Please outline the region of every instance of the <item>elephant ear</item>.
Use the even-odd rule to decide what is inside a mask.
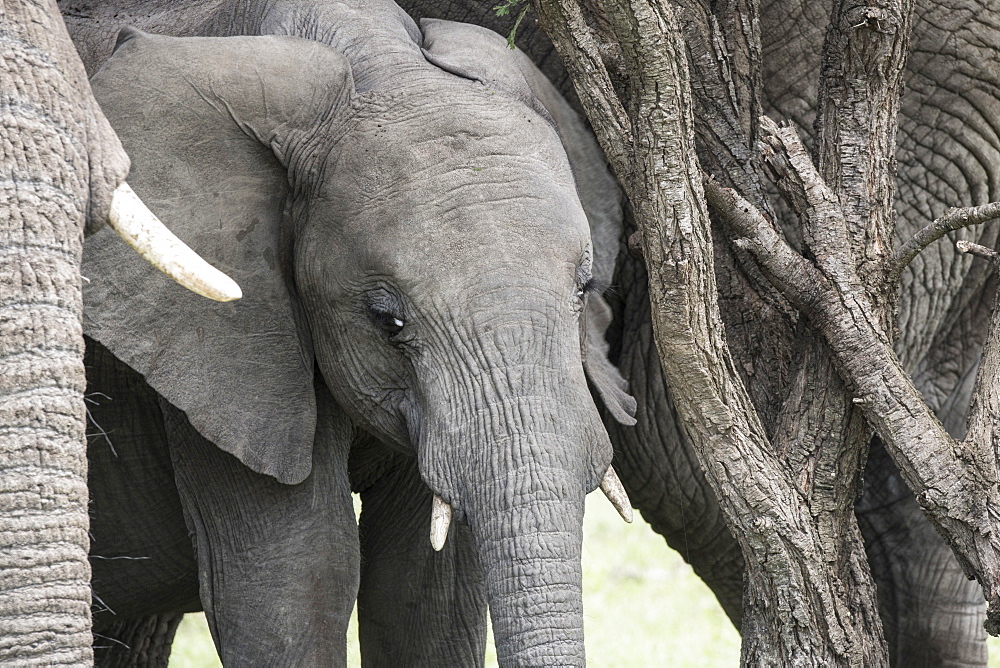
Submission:
[[[423,52],[428,61],[440,68],[461,77],[480,82],[506,96],[520,100],[553,122],[561,138],[576,180],[577,191],[589,221],[594,250],[593,276],[600,285],[611,285],[623,227],[623,217],[620,192],[616,181],[607,168],[607,162],[591,131],[548,79],[522,51],[510,49],[502,36],[481,26],[436,19],[421,19],[420,26],[423,36]]]
[[[579,198],[589,221],[593,248],[592,276],[599,285],[611,285],[623,228],[623,216],[619,187],[607,167],[605,157],[590,130],[546,77],[521,51],[510,49],[505,39],[496,33],[480,26],[435,19],[422,19],[420,25],[423,36],[424,54],[428,61],[453,74],[479,82],[505,95],[522,101],[552,122],[558,131],[574,174]],[[616,420],[627,425],[635,424],[636,401],[627,393],[628,383],[608,358],[608,345],[604,335],[611,322],[611,310],[600,295],[589,292],[581,326],[582,353],[587,376]]]
[[[341,55],[320,43],[286,37],[178,38],[153,36],[126,29],[120,37],[116,52],[91,81],[94,93],[133,161],[129,184],[175,234],[242,285],[244,298],[225,305],[197,297],[150,268],[113,235],[103,231],[87,240],[84,257],[85,332],[138,372],[169,402],[183,411],[201,434],[254,470],[290,484],[300,482],[310,473],[316,417],[313,350],[305,329],[298,325],[297,303],[289,276],[286,196],[300,184],[294,174],[309,171],[296,149],[317,133],[315,128],[349,104],[353,89],[349,66]]]
[[[587,293],[581,328],[583,363],[587,376],[611,414],[618,422],[627,426],[636,425],[637,402],[628,392],[628,382],[608,359],[609,345],[604,335],[612,321],[612,310],[598,293]]]

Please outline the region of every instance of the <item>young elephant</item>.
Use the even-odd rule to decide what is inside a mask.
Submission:
[[[114,54],[93,79],[94,92],[134,162],[130,182],[171,228],[239,282],[246,296],[234,304],[212,304],[194,297],[147,268],[111,236],[99,233],[86,246],[85,331],[94,342],[90,358],[95,420],[109,435],[91,444],[95,600],[117,614],[94,616],[98,633],[170,638],[172,614],[197,607],[193,575],[221,655],[231,665],[344,664],[344,633],[361,574],[361,605],[383,610],[398,601],[400,609],[367,622],[365,657],[377,663],[477,664],[482,661],[481,615],[488,600],[502,665],[584,664],[580,558],[584,496],[600,484],[624,516],[631,510],[610,464],[612,450],[588,387],[588,379],[619,419],[630,423],[636,407],[606,355],[607,309],[592,286],[610,276],[610,263],[595,262],[590,233],[617,236],[617,192],[593,141],[544,78],[492,32],[439,20],[416,26],[396,8],[395,19],[368,33],[364,10],[345,10],[345,26],[330,46],[291,37],[169,38],[123,30]],[[407,654],[390,653],[391,635],[413,623],[428,624],[435,643]],[[362,521],[363,565],[349,496],[348,453],[353,444],[351,477],[367,496]],[[401,545],[392,538],[416,536],[420,543]]]

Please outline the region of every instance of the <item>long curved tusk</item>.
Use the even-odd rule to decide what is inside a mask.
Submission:
[[[152,265],[181,285],[202,296],[221,302],[233,301],[242,297],[242,292],[238,284],[225,274],[213,267],[168,230],[163,224],[143,203],[127,183],[123,182],[113,193],[108,223],[125,241]]]
[[[631,523],[633,520],[633,513],[630,501],[624,488],[613,467],[609,466],[601,481],[600,488],[605,495],[626,523]]]
[[[444,547],[448,533],[452,514],[452,510],[449,504],[436,494],[433,497],[430,537],[431,545],[435,551],[439,551]]]

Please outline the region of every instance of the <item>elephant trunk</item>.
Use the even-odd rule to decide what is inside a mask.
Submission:
[[[470,528],[484,575],[498,656],[501,666],[558,665],[585,666],[581,558],[585,496],[604,482],[619,505],[630,506],[613,473],[608,477],[612,456],[611,445],[584,376],[578,330],[571,320],[565,328],[538,327],[540,320],[505,316],[485,323],[463,340],[474,342],[471,353],[445,359],[444,353],[423,355],[421,410],[411,427],[417,427],[419,465],[422,477],[437,497],[430,520],[432,545],[440,545],[449,507]]]
[[[423,475],[437,495],[431,519],[431,543],[443,543],[450,509],[470,527],[484,573],[498,655],[501,665],[585,665],[583,633],[581,554],[585,495],[596,487],[609,467],[611,447],[588,394],[560,400],[521,397],[485,412],[485,419],[450,428],[427,452],[428,458],[422,461]],[[567,406],[582,406],[584,410],[567,415]]]
[[[550,471],[542,475],[525,470],[511,472],[510,476],[499,480],[491,487],[483,486],[466,507],[466,517],[474,536],[485,574],[494,635],[500,666],[550,665],[585,665],[583,625],[581,556],[584,507],[584,481],[566,471]],[[561,448],[579,449],[579,445],[561,444]]]

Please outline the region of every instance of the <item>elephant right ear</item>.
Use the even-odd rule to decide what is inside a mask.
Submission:
[[[628,392],[629,384],[608,357],[609,349],[605,334],[612,321],[612,310],[599,294],[589,292],[585,298],[585,304],[581,325],[581,340],[583,365],[588,379],[597,391],[609,412],[619,423],[628,426],[635,426],[636,422],[637,401]]]
[[[349,105],[354,90],[349,66],[341,54],[319,43],[288,37],[175,38],[147,35],[126,28],[113,55],[92,80],[93,92],[132,160],[131,186],[175,234],[242,285],[243,300],[222,304],[203,299],[174,284],[137,257],[114,234],[103,230],[86,241],[84,255],[85,332],[142,375],[157,392],[184,413],[201,434],[254,470],[290,484],[299,483],[310,473],[316,414],[313,380],[314,358],[307,332],[298,322],[296,299],[290,278],[286,197],[310,169],[308,157],[298,149]]]

